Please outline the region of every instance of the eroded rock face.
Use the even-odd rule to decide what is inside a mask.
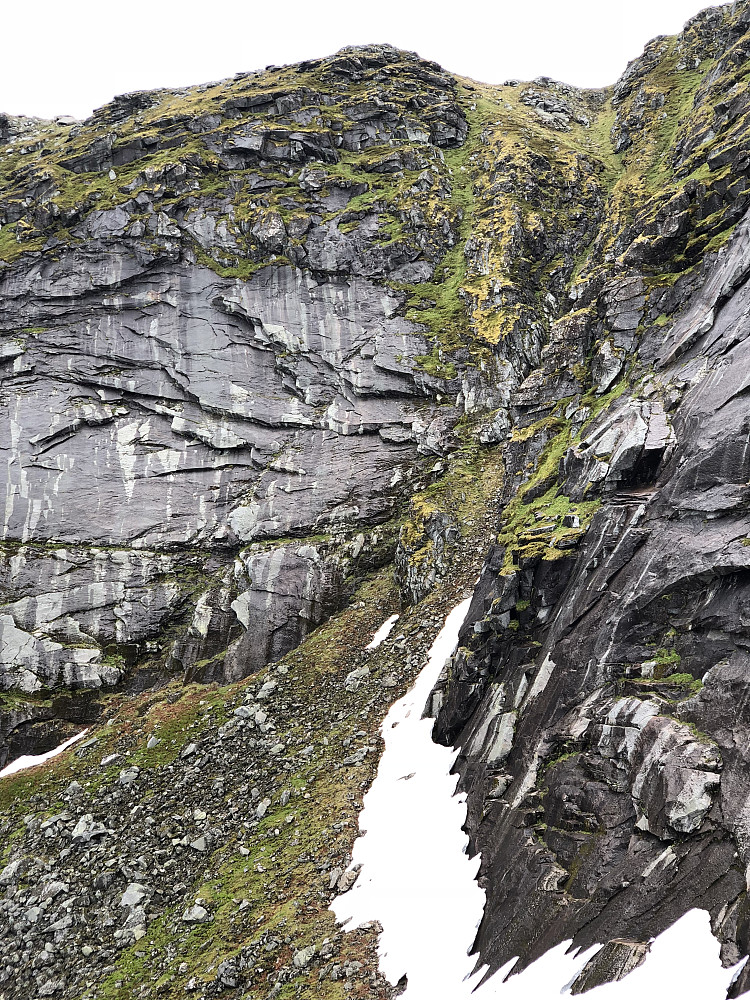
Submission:
[[[196,104],[165,118],[164,104],[181,108],[186,95],[162,92],[119,99],[81,125],[9,119],[3,140],[22,167],[7,179],[0,211],[5,262],[0,265],[0,468],[5,469],[0,590],[0,689],[45,700],[59,689],[108,689],[128,679],[137,686],[178,671],[190,678],[225,680],[244,676],[287,652],[347,599],[361,574],[391,558],[398,531],[390,522],[425,466],[445,455],[459,411],[450,379],[419,366],[432,349],[430,331],[405,316],[406,283],[430,279],[436,261],[455,240],[456,215],[447,206],[426,218],[417,206],[451,190],[441,149],[462,144],[468,130],[452,78],[437,67],[388,47],[373,47],[312,64],[270,92],[263,77],[228,81]],[[406,170],[418,184],[396,240],[383,234]],[[351,100],[352,73],[372,91],[370,107]],[[48,143],[57,149],[43,172],[33,159]],[[174,147],[174,162],[153,164],[153,155]],[[144,134],[144,117],[153,116],[159,134]],[[26,208],[12,199],[14,185],[25,189]],[[411,108],[412,87],[422,86],[421,100]],[[370,191],[363,210],[346,211]],[[362,179],[352,180],[351,155]]]
[[[645,216],[618,238],[626,266],[621,274],[578,283],[568,294],[571,321],[559,320],[556,329],[588,328],[593,393],[570,395],[576,369],[557,373],[545,356],[509,400],[514,440],[507,446],[505,500],[497,544],[489,554],[455,655],[432,697],[439,740],[462,747],[457,766],[469,800],[468,826],[489,900],[475,946],[493,970],[520,955],[519,970],[566,938],[581,947],[605,945],[574,985],[578,993],[625,974],[644,960],[648,942],[693,906],[708,909],[726,966],[747,953],[746,900],[750,859],[746,810],[748,635],[750,548],[748,433],[750,218],[745,205],[722,208],[725,220],[743,212],[722,249],[706,255],[669,289],[661,277],[676,248],[693,240],[700,217],[692,187],[683,200],[674,194],[649,222]],[[677,44],[685,52],[703,51],[711,11],[688,28]],[[660,41],[627,76],[648,76],[667,50]],[[745,38],[747,10],[744,4],[726,39]],[[746,992],[750,980],[740,975],[729,995]],[[628,92],[621,82],[616,101]]]
[[[124,95],[83,123],[0,118],[0,458],[5,494],[0,562],[0,762],[64,726],[94,718],[101,689],[143,690],[168,679],[235,681],[282,657],[349,600],[372,570],[392,565],[403,603],[420,603],[477,552],[475,537],[499,498],[501,513],[457,652],[431,697],[438,739],[461,746],[457,765],[469,804],[468,828],[489,899],[476,948],[493,970],[518,955],[520,969],[564,939],[603,946],[574,983],[576,993],[625,975],[645,959],[650,939],[695,905],[708,908],[727,965],[750,952],[746,895],[750,865],[747,694],[750,448],[749,376],[750,160],[747,155],[750,4],[743,2],[699,14],[676,39],[656,38],[610,90],[580,91],[549,79],[484,88],[386,45],[347,49],[332,57],[185,90]],[[128,876],[127,938],[139,939],[146,917],[135,868]],[[109,828],[85,812],[77,836],[105,855]],[[343,690],[354,697],[372,682],[368,665],[343,664]],[[172,926],[203,923],[211,911],[186,895]],[[228,959],[219,980],[230,988],[239,971]],[[125,767],[119,784],[137,788],[141,773]],[[251,806],[257,823],[273,803],[267,795]],[[732,986],[733,996],[750,986],[750,971]],[[202,854],[209,840],[182,845]]]

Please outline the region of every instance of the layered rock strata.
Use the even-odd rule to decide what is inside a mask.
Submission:
[[[540,365],[510,397],[511,439],[506,450],[505,504],[497,541],[488,555],[458,651],[432,698],[441,741],[462,745],[458,766],[469,800],[469,828],[489,898],[476,949],[493,970],[519,955],[516,972],[566,938],[581,947],[605,944],[575,984],[577,993],[625,974],[643,961],[648,942],[693,906],[708,909],[726,966],[747,955],[748,854],[744,693],[748,674],[746,612],[750,563],[747,306],[750,243],[743,135],[748,8],[740,4],[703,13],[677,39],[656,39],[613,90],[613,141],[625,172],[611,192],[605,227],[563,299]],[[626,182],[634,195],[627,219],[611,212]],[[709,223],[728,228],[705,245],[700,231]],[[678,129],[672,130],[669,109],[677,99],[683,112]],[[739,997],[750,984],[744,969],[729,993]]]
[[[392,557],[398,531],[392,519],[420,476],[446,452],[459,412],[452,380],[419,367],[432,348],[424,327],[405,317],[406,283],[426,280],[457,237],[442,149],[460,145],[468,129],[451,76],[413,56],[378,47],[187,91],[126,95],[79,124],[4,119],[0,246],[1,458],[5,495],[0,562],[0,689],[15,698],[15,714],[1,713],[13,755],[21,751],[59,690],[95,690],[183,677],[236,680],[279,658],[346,601],[363,575]]]

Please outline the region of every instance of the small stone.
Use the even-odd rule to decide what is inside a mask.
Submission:
[[[183,749],[180,755],[181,759],[186,759],[193,755],[197,750],[197,746],[195,743],[191,742]]]
[[[194,841],[190,842],[189,846],[194,850],[200,853],[206,852],[207,847],[206,836],[201,836]]]
[[[276,689],[278,684],[274,681],[268,681],[263,684],[257,695],[257,700],[266,700]]]
[[[20,860],[16,860],[9,863],[0,873],[0,885],[7,885],[16,880],[20,872],[22,861]]]
[[[316,952],[316,946],[312,945],[296,951],[293,957],[293,964],[295,968],[303,968],[307,967],[314,956]]]
[[[657,661],[653,660],[649,660],[642,663],[640,668],[641,676],[645,678],[653,678],[657,665]]]
[[[369,667],[362,667],[348,673],[345,682],[345,690],[350,693],[357,691],[361,685],[362,681],[369,676],[370,672]]]
[[[138,882],[129,884],[120,901],[120,906],[131,907],[137,906],[148,894],[147,888]]]
[[[337,885],[338,890],[340,893],[344,893],[350,890],[356,881],[361,866],[357,865],[354,869],[344,872],[338,880]]]
[[[151,735],[147,742],[147,749],[151,750],[156,748],[161,742],[161,741],[158,737]]]
[[[94,821],[92,814],[86,814],[79,819],[72,832],[72,840],[74,844],[87,843],[94,838],[108,834],[109,832],[105,826],[101,823]]]
[[[206,923],[210,918],[208,911],[200,904],[195,904],[187,909],[183,914],[182,919],[184,923]]]

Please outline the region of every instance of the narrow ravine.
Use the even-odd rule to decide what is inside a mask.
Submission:
[[[566,955],[567,944],[559,945],[523,973],[504,982],[513,962],[482,984],[483,972],[469,953],[483,912],[484,893],[475,880],[481,859],[467,857],[468,840],[462,828],[466,818],[465,796],[455,794],[458,776],[450,774],[457,752],[432,742],[433,719],[422,718],[426,701],[447,658],[454,652],[470,600],[465,600],[451,612],[431,649],[427,663],[411,690],[391,708],[382,726],[385,747],[375,782],[365,798],[360,821],[361,835],[354,846],[352,866],[361,866],[354,888],[336,898],[331,907],[347,931],[375,919],[383,928],[379,944],[380,970],[393,986],[406,977],[405,1000],[493,1000],[553,1000],[564,994],[598,946],[581,955]],[[653,942],[647,962],[620,982],[600,987],[586,994],[594,1000],[638,1000],[659,995],[679,996],[681,1000],[722,1000],[743,963],[732,969],[721,968],[718,942],[711,933],[708,912],[693,909]]]

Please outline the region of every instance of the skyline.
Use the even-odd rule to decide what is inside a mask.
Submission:
[[[495,85],[509,78],[528,80],[544,75],[580,87],[604,87],[614,84],[631,60],[639,55],[649,40],[660,34],[673,34],[708,5],[696,0],[633,0],[627,10],[603,8],[597,0],[540,1],[522,6],[508,0],[482,0],[471,7],[471,17],[445,20],[428,4],[382,0],[376,11],[355,11],[343,0],[324,0],[314,7],[299,0],[289,0],[280,19],[277,8],[253,8],[236,0],[223,4],[220,17],[206,18],[205,11],[169,0],[156,7],[145,0],[132,0],[125,20],[89,0],[74,0],[65,6],[39,0],[32,48],[20,41],[30,38],[26,11],[13,7],[5,12],[5,38],[17,38],[17,44],[7,47],[0,70],[0,112],[50,118],[67,114],[82,119],[118,94],[139,90],[186,87],[231,77],[235,74],[327,56],[348,45],[385,42],[438,62],[452,73]]]

